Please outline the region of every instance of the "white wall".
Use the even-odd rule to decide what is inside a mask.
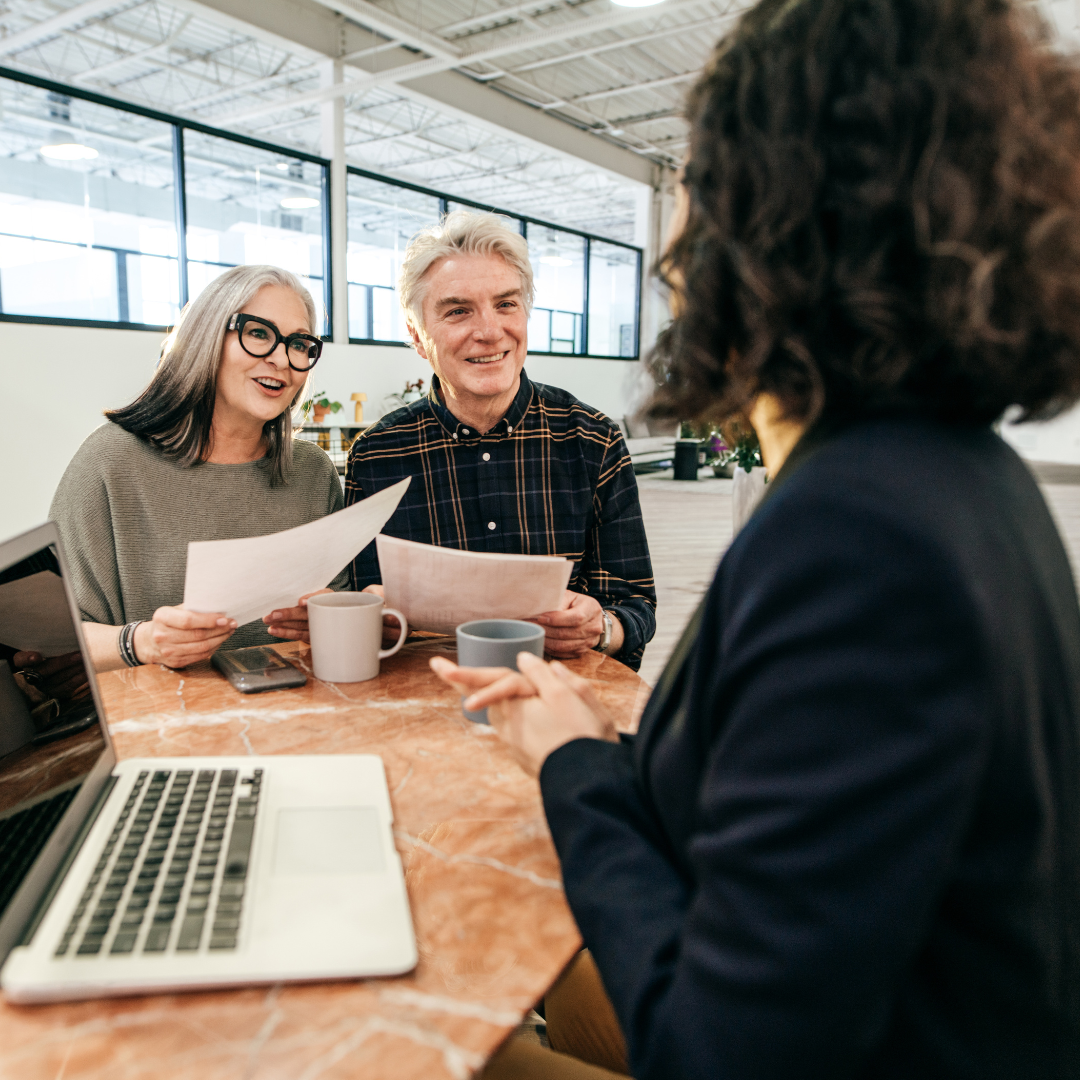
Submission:
[[[1080,405],[1055,420],[1043,423],[1030,423],[1019,425],[1005,423],[1002,428],[1003,437],[1011,443],[1022,456],[1030,460],[1071,464],[1080,464]]]
[[[46,521],[53,492],[69,460],[87,435],[104,421],[102,411],[129,403],[142,389],[153,374],[162,341],[161,333],[0,322],[0,363],[3,374],[3,422],[0,428],[0,540]],[[385,397],[402,389],[406,381],[431,377],[428,364],[408,348],[327,344],[315,372],[315,387],[346,407],[339,417],[353,419],[352,392],[366,392],[365,421],[375,420],[386,410]],[[526,368],[531,378],[565,388],[579,398],[618,419],[630,411],[640,369],[635,362],[530,355]]]

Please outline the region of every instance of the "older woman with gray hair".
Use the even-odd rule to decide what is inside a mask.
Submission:
[[[343,507],[343,493],[333,464],[317,445],[293,440],[292,411],[301,403],[310,370],[321,355],[314,304],[296,275],[271,266],[240,266],[223,273],[183,310],[149,385],[131,405],[105,413],[109,421],[88,436],[69,465],[56,491],[50,514],[62,533],[89,646],[98,671],[148,662],[180,667],[208,658],[220,646],[240,647],[269,642],[271,637],[308,640],[305,597],[294,606],[241,627],[223,613],[196,613],[181,608],[188,542],[267,534],[310,522]]]

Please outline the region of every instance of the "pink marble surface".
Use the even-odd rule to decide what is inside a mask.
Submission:
[[[110,725],[120,758],[203,754],[378,753],[385,763],[420,955],[417,969],[405,977],[37,1006],[16,1006],[0,1000],[0,1078],[26,1080],[115,1080],[190,1078],[201,1080],[463,1079],[473,1075],[554,980],[581,943],[562,891],[558,863],[543,816],[537,783],[524,775],[492,730],[464,721],[457,696],[432,675],[426,663],[433,654],[455,654],[451,639],[413,642],[383,664],[380,677],[365,683],[333,685],[313,679],[307,646],[282,646],[309,671],[306,687],[251,696],[239,695],[207,663],[181,672],[147,666],[100,677]],[[594,653],[570,666],[595,682],[601,695],[631,729],[647,698],[649,688],[622,664]]]

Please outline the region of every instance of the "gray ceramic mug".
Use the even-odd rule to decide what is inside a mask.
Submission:
[[[517,671],[516,656],[521,652],[528,652],[539,657],[543,656],[545,631],[542,626],[518,620],[492,619],[468,622],[457,627],[457,663],[463,667],[507,667]],[[463,715],[472,722],[488,724],[487,709],[475,711],[466,710],[462,705]]]

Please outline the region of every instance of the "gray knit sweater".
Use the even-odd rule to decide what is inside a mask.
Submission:
[[[114,625],[151,617],[158,607],[180,605],[183,597],[188,542],[264,535],[304,524],[343,508],[343,495],[336,471],[328,456],[314,442],[294,442],[294,465],[287,485],[271,488],[268,470],[258,462],[239,464],[201,464],[186,469],[167,459],[153,446],[110,422],[98,428],[86,439],[69,464],[55,494],[49,514],[59,529],[70,569],[73,589],[85,621]],[[225,645],[228,649],[273,642],[261,620],[241,626]],[[332,588],[348,588],[346,570],[332,584]]]

